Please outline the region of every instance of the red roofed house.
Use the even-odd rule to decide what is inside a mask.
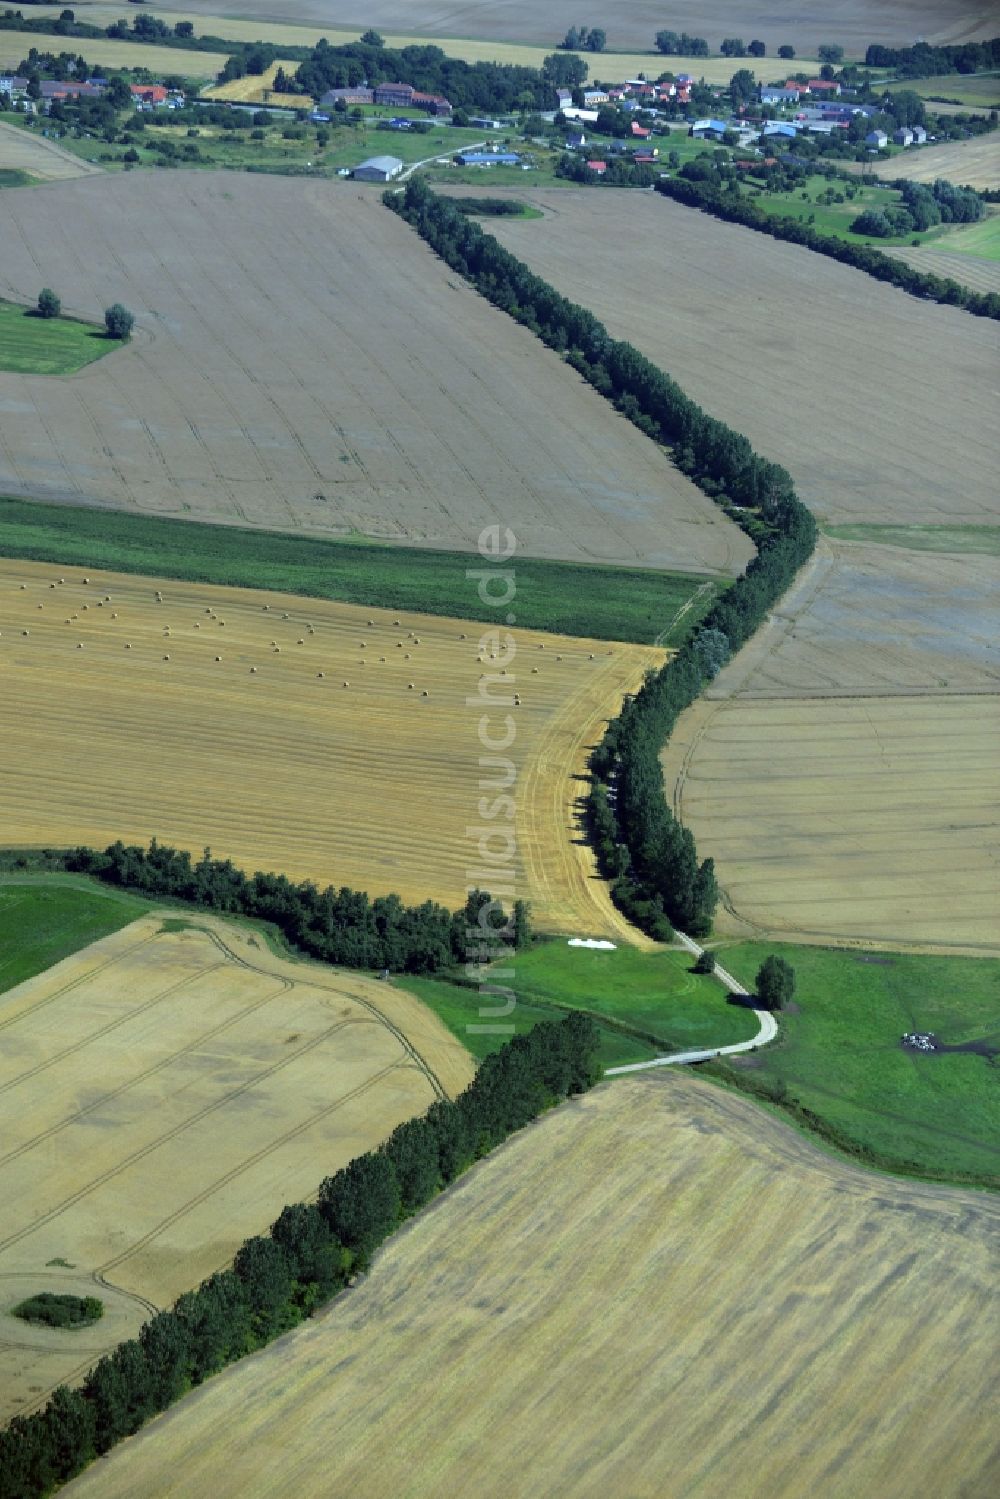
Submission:
[[[585,163],[588,169],[598,175],[603,175],[607,169],[607,161],[592,160]]]
[[[129,89],[135,102],[153,106],[165,105],[169,93],[163,84],[131,84]]]
[[[632,136],[642,139],[648,139],[651,134],[651,130],[636,123],[637,122],[631,122],[630,129]]]
[[[800,96],[810,92],[810,85],[807,83],[802,83],[794,79],[788,79],[783,86],[786,89],[793,90],[797,90]]]
[[[835,80],[813,79],[808,84],[809,90],[813,93],[820,93],[838,96],[841,94],[841,84]]]

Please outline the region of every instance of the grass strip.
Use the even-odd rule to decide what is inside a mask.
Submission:
[[[497,608],[480,602],[476,581],[466,575],[479,564],[474,554],[403,547],[357,538],[312,537],[0,497],[0,554],[8,557],[198,582],[265,589],[357,604],[484,620],[496,626]],[[575,564],[516,557],[516,621],[521,627],[600,639],[675,645],[684,640],[728,585],[728,581],[698,574]]]

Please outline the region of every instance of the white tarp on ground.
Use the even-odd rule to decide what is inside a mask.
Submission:
[[[605,951],[616,950],[616,944],[607,940],[593,939],[573,938],[568,940],[568,945],[572,947],[592,949]]]

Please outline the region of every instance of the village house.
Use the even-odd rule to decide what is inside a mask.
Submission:
[[[865,143],[869,148],[878,149],[882,149],[886,147],[888,143],[888,138],[885,132],[878,129],[869,132],[865,137]]]
[[[816,79],[810,79],[808,83],[809,90],[814,94],[833,96],[839,96],[842,92],[840,83],[834,80]]]
[[[912,144],[914,139],[913,131],[907,127],[899,127],[893,134],[892,138],[894,143],[899,146],[906,147]]]
[[[801,96],[801,91],[798,86],[770,87],[762,84],[759,91],[760,103],[767,105],[783,105],[798,102]]]
[[[319,100],[320,105],[328,108],[334,107],[339,101],[348,106],[374,105],[374,90],[362,86],[329,89]]]
[[[603,176],[607,170],[607,162],[599,160],[591,160],[586,163],[587,168],[597,176]]]

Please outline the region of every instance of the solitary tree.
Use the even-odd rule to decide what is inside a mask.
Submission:
[[[362,34],[360,39],[361,43],[367,46],[379,48],[383,48],[385,44],[383,36],[377,31],[373,29],[369,29]]]
[[[702,950],[695,962],[693,969],[694,972],[700,974],[710,974],[714,973],[716,962],[715,953],[706,948]]]
[[[783,59],[788,60],[794,59],[795,55],[795,51],[794,47],[788,44],[784,44],[778,47],[778,56]]]
[[[749,103],[756,93],[756,82],[754,73],[749,68],[741,68],[730,79],[729,90],[733,108],[737,110]]]
[[[758,38],[750,41],[747,48],[748,55],[755,57],[764,57],[766,54],[766,44]]]
[[[134,322],[134,315],[121,303],[115,303],[106,309],[104,314],[107,334],[110,338],[127,341],[130,337]]]
[[[843,61],[844,51],[843,47],[835,44],[820,44],[816,53],[821,63],[839,64]]]
[[[39,294],[37,302],[37,315],[44,319],[50,319],[58,317],[61,311],[61,302],[59,297],[49,288],[45,286]]]
[[[791,1000],[795,991],[795,971],[784,959],[772,954],[763,963],[757,973],[755,984],[756,998],[761,1006],[770,1010],[783,1010]]]

